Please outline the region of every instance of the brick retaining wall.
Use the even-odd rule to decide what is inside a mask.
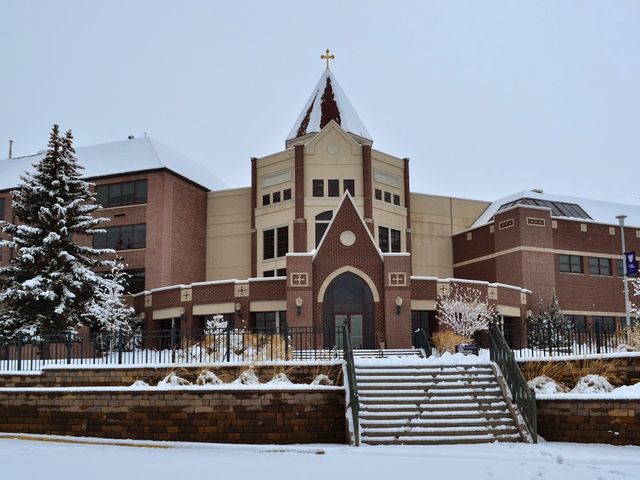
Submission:
[[[154,367],[104,367],[94,368],[89,367],[75,368],[67,368],[63,367],[47,368],[38,374],[0,374],[0,387],[49,387],[86,386],[129,386],[137,380],[142,380],[150,384],[154,385],[172,371],[193,381],[202,370],[206,369],[212,371],[226,382],[230,379],[236,379],[250,365],[201,365],[189,367],[176,366]],[[269,381],[275,373],[284,371],[293,383],[310,383],[318,373],[325,373],[334,381],[334,385],[342,385],[342,366],[341,361],[333,364],[309,365],[292,364],[270,365],[253,365],[254,371],[263,382]]]
[[[640,399],[591,400],[573,399],[565,400],[537,400],[538,433],[548,441],[557,441],[587,443],[605,443],[619,445],[640,445]]]
[[[345,415],[345,389],[328,387],[324,389],[267,391],[263,390],[222,391],[177,389],[125,391],[98,389],[79,391],[70,389],[12,390],[0,390],[0,432],[85,436],[124,439],[240,443],[347,443],[347,429]]]

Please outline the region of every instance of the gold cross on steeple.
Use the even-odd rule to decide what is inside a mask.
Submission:
[[[321,55],[321,59],[326,59],[327,65],[327,67],[325,68],[329,69],[330,67],[330,63],[329,65],[330,60],[331,60],[335,59],[335,55],[329,55],[330,51],[329,49],[326,49],[326,55]]]

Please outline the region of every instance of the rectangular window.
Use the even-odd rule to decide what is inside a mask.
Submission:
[[[284,226],[286,227],[281,227],[277,229],[277,257],[281,257],[285,256],[288,252],[288,243],[289,239],[288,232],[288,226]]]
[[[270,194],[264,194],[262,198],[262,205],[265,206],[270,204],[271,202],[271,198]]]
[[[313,197],[324,197],[324,180],[322,179],[314,179],[312,182],[312,191]]]
[[[391,193],[386,191],[384,193],[384,201],[387,203],[391,203]]]
[[[610,333],[614,333],[616,328],[614,318],[610,316],[592,316],[592,323],[594,333],[603,332]]]
[[[609,259],[605,258],[593,257],[589,257],[589,273],[592,275],[596,275],[611,276],[611,264]]]
[[[379,246],[383,253],[384,252],[388,252],[389,250],[389,228],[380,226],[379,229]]]
[[[291,199],[291,189],[289,188],[290,189],[285,189],[283,192],[283,201],[286,201]]]
[[[573,255],[559,255],[559,266],[560,272],[571,273],[583,273],[582,262],[582,257]]]
[[[379,189],[375,189],[375,199],[378,200],[382,200],[382,191]]]
[[[5,220],[5,213],[6,203],[4,198],[0,198],[0,220]]]
[[[286,275],[286,268],[281,268],[276,270],[276,276],[281,277],[287,276]]]
[[[617,275],[619,277],[624,277],[624,273],[623,262],[621,259],[617,259],[616,261]],[[638,260],[636,263],[637,267],[640,266]],[[640,271],[640,268],[637,269]]]
[[[433,312],[424,310],[423,311],[417,310],[413,310],[411,313],[411,324],[412,332],[416,332],[417,330],[422,329],[426,333],[428,338],[430,337],[430,319]]]
[[[586,317],[582,315],[564,315],[565,319],[572,324],[576,333],[586,333]]]
[[[263,259],[267,260],[272,258],[285,256],[288,251],[288,226],[263,231]]]
[[[145,287],[145,269],[133,269],[124,271],[129,275],[129,279],[125,287],[125,291],[130,294],[135,294],[144,291]]]
[[[328,182],[328,196],[331,197],[337,197],[340,195],[339,186],[339,180],[335,179],[329,179]]]
[[[147,202],[147,197],[148,185],[147,180],[139,180],[139,181],[119,183],[106,185],[100,185],[96,186],[96,202],[106,208],[113,207],[145,203]]]
[[[393,204],[399,206],[400,206],[400,196],[396,194],[394,194],[393,197]]]
[[[104,248],[118,250],[146,248],[146,224],[138,224],[104,228],[107,233],[94,235],[93,240],[94,248]]]
[[[347,179],[343,180],[343,191],[348,191],[352,197],[355,197],[355,180],[351,179]]]
[[[275,271],[273,270],[267,270],[263,272],[263,277],[274,277],[275,275]]]
[[[274,192],[273,195],[273,203],[279,203],[281,199],[281,192]]]
[[[277,326],[276,323],[276,312],[254,312],[255,329],[261,331],[267,331],[269,332],[276,331]]]
[[[399,230],[391,229],[390,230],[391,248],[391,252],[396,253],[401,252],[401,233]]]
[[[270,259],[274,258],[275,236],[275,229],[270,229],[263,232],[263,259]]]

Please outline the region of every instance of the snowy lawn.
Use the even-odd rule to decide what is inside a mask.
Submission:
[[[0,461],[3,479],[33,479],[70,480],[90,478],[94,480],[119,480],[151,478],[155,480],[177,480],[185,478],[255,478],[261,480],[351,478],[384,479],[397,478],[430,478],[519,479],[571,480],[608,479],[640,479],[640,447],[624,447],[562,443],[437,446],[412,447],[396,446],[363,447],[359,448],[334,445],[298,446],[260,446],[139,442],[156,448],[68,443],[4,438],[0,437]]]

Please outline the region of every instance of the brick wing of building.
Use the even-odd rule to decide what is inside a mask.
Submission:
[[[521,192],[493,203],[409,192],[409,160],[373,149],[373,139],[328,67],[323,73],[285,141],[285,150],[249,162],[251,186],[227,190],[207,167],[188,160],[150,137],[79,148],[76,155],[95,185],[102,215],[111,218],[106,234],[94,238],[96,246],[116,249],[132,273],[131,291],[135,308],[148,330],[201,328],[207,318],[220,314],[233,326],[266,329],[309,326],[330,328],[348,321],[356,348],[410,346],[412,332],[419,327],[431,332],[438,328],[435,313],[437,295],[452,295],[461,284],[478,288],[508,323],[519,324],[542,298],[546,300],[556,291],[563,311],[578,321],[614,325],[625,313],[622,285],[620,234],[614,215],[628,214],[627,250],[637,250],[640,244],[640,207],[544,194],[539,191]],[[11,219],[10,190],[19,184],[19,174],[40,158],[36,156],[0,160],[0,218]],[[11,252],[3,251],[0,262],[7,262]]]

